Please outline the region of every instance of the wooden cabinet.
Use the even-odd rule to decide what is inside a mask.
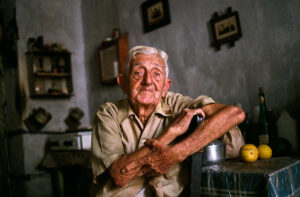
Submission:
[[[101,82],[104,84],[113,84],[116,82],[116,78],[119,73],[122,73],[128,56],[128,33],[124,33],[120,38],[102,41],[99,51],[99,55],[100,71]]]
[[[27,57],[28,75],[30,91],[30,97],[35,98],[59,98],[70,97],[73,93],[72,77],[71,66],[71,54],[65,51],[61,52],[55,51],[34,51],[25,53]]]

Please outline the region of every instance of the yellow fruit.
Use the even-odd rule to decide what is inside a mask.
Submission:
[[[256,146],[252,144],[245,144],[245,145],[241,147],[240,152],[240,156],[243,161],[248,162],[254,162],[258,159],[259,153],[259,152]]]
[[[259,156],[260,159],[268,159],[272,157],[272,149],[267,145],[263,144],[258,146]]]

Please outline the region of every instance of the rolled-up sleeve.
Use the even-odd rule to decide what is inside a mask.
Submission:
[[[204,106],[215,102],[212,98],[204,95],[199,96],[195,99],[192,98],[187,96],[184,96],[178,93],[168,92],[166,98],[168,100],[164,101],[167,102],[168,105],[172,107],[173,112],[176,114],[180,113],[184,108],[200,108]]]
[[[124,150],[120,134],[120,127],[117,122],[115,117],[117,112],[112,109],[109,105],[105,105],[100,108],[96,114],[93,126],[92,137],[92,157],[91,161],[93,170],[94,182],[96,181],[96,177],[103,173],[108,167],[124,153]]]

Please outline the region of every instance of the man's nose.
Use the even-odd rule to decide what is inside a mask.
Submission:
[[[148,85],[152,83],[152,77],[150,72],[146,72],[144,76],[144,83]]]

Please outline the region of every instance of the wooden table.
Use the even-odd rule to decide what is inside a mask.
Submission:
[[[272,197],[283,196],[300,196],[300,160],[287,157],[280,157],[263,160],[259,160],[253,163],[246,163],[236,160],[230,160],[212,165],[200,167],[199,163],[201,154],[192,156],[191,183],[190,196],[207,196],[211,197],[218,196],[268,196]]]

